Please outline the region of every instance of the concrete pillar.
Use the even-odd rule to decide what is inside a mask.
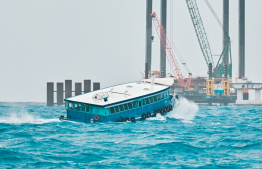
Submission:
[[[165,52],[166,45],[160,44],[160,76],[161,78],[165,78],[166,76],[166,50]],[[161,0],[161,22],[166,33],[166,29],[167,7],[167,0]],[[159,38],[164,39],[165,43],[166,41],[166,37],[162,37],[162,34],[160,35],[161,37]]]
[[[65,80],[65,98],[73,97],[72,96],[72,80]]]
[[[152,0],[147,0],[146,5],[146,49],[145,66],[145,78],[148,79],[148,74],[150,70],[151,72],[151,58],[152,46],[151,42],[152,32],[152,19],[151,15],[152,11]]]
[[[91,80],[84,80],[84,93],[90,92],[91,90]]]
[[[228,45],[229,37],[229,0],[223,0],[223,49]],[[227,47],[227,51],[225,51],[225,54],[223,59],[224,69],[224,77],[227,78],[228,74],[228,69],[227,71],[228,65],[228,56],[229,52]]]
[[[63,83],[57,83],[57,105],[63,105],[64,99],[63,101],[64,97],[64,92]]]
[[[255,100],[261,100],[261,90],[259,89],[255,89]]]
[[[53,106],[54,104],[54,83],[52,82],[47,82],[47,106]]]
[[[100,88],[100,83],[98,82],[94,82],[93,85],[93,91],[101,89]]]
[[[239,59],[238,70],[239,77],[240,79],[244,77],[245,77],[245,0],[239,0]]]
[[[83,94],[82,93],[82,83],[75,83],[75,96]]]
[[[237,89],[237,100],[243,100],[243,90],[241,89]]]

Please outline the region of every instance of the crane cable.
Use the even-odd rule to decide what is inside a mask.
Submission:
[[[169,35],[170,39],[171,45],[173,48],[176,55],[176,57],[177,55],[179,59],[182,64],[185,68],[188,73],[192,73],[191,72],[187,66],[185,61],[184,60],[176,47],[173,42],[173,35],[174,37],[173,31],[174,27],[173,26],[173,15],[174,17],[173,13],[174,9],[173,11],[174,6],[173,4],[173,0],[170,0],[170,37]]]
[[[208,0],[205,0],[205,2],[213,15],[216,20],[221,28],[223,32],[223,34],[225,34],[229,39],[229,35],[226,35],[226,34],[223,28],[223,25],[219,18],[212,7]]]

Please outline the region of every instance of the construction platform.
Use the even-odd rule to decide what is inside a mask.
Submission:
[[[236,97],[236,95],[230,96],[208,96],[205,94],[179,94],[181,95],[187,99],[196,103],[201,104],[205,104],[212,105],[214,104],[225,105],[225,106],[232,103],[235,104],[236,102],[237,95]]]

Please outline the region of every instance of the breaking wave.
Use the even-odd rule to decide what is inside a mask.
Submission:
[[[174,108],[173,111],[170,112],[165,116],[169,118],[181,119],[187,121],[192,121],[195,117],[199,109],[197,104],[191,101],[189,101],[185,98],[180,98],[180,100],[177,106],[177,107]]]
[[[159,115],[140,122],[132,123],[80,123],[82,122],[72,123],[62,122],[58,124],[58,117],[62,114],[66,113],[63,106],[48,107],[43,105],[33,103],[29,104],[16,103],[0,104],[0,135],[1,139],[0,144],[0,164],[1,168],[262,168],[261,155],[262,144],[261,139],[262,120],[261,118],[262,106],[230,106],[226,107],[220,106],[213,106],[212,109],[208,106],[199,106],[185,99],[181,98],[179,105],[171,112],[164,116]]]
[[[39,116],[32,115],[27,112],[23,112],[19,113],[12,113],[8,116],[2,117],[0,119],[0,123],[17,124],[29,123],[36,124],[41,124],[54,122],[58,122],[61,121],[57,118],[58,119],[46,119],[38,117]]]
[[[165,121],[166,119],[166,117],[161,115],[159,112],[155,117],[148,118],[147,120],[156,120]]]

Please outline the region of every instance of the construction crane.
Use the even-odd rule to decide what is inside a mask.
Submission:
[[[231,49],[231,45],[230,38],[227,34],[227,42],[223,50],[217,63],[218,64],[214,64],[213,56],[211,50],[210,46],[204,26],[201,17],[196,1],[197,0],[186,0],[187,5],[191,18],[197,37],[200,47],[206,62],[206,63],[209,69],[211,63],[212,65],[211,67],[215,66],[210,75],[218,78],[222,78],[224,73],[225,74],[229,74],[229,77],[232,77],[232,64]],[[219,20],[212,7],[208,2],[209,1],[205,0],[209,8],[217,21],[220,25],[222,28],[222,24]],[[226,63],[224,63],[224,57],[227,56],[228,52],[229,52],[230,61]]]
[[[170,39],[167,35],[163,26],[156,13],[154,11],[151,15],[156,31],[160,39],[160,41],[167,55],[168,60],[173,73],[177,80],[180,86],[184,89],[189,87],[191,82],[192,77],[192,73],[189,73],[186,84],[184,82],[183,76],[178,63],[175,56],[173,47],[174,45]],[[183,65],[185,65],[185,62],[182,62]]]

